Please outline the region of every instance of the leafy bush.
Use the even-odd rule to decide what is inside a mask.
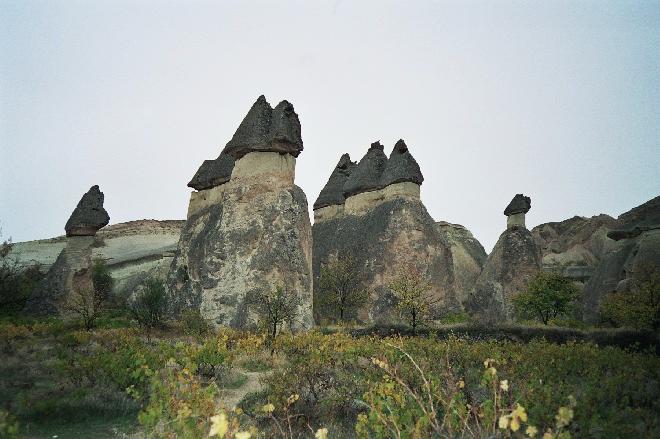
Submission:
[[[571,279],[562,276],[556,273],[550,272],[539,272],[535,277],[531,279],[525,291],[521,293],[513,299],[514,306],[519,317],[524,318],[532,318],[537,319],[547,325],[551,319],[567,315],[578,295],[578,290]]]
[[[255,303],[263,324],[271,340],[275,339],[280,329],[285,323],[292,324],[295,320],[298,306],[300,305],[300,298],[293,292],[285,290],[284,287],[279,286],[273,291],[262,292],[255,299]]]
[[[202,337],[212,332],[212,325],[205,319],[202,316],[198,309],[189,309],[182,312],[180,322],[184,333],[191,336]]]
[[[439,301],[430,294],[431,285],[424,278],[421,271],[411,266],[409,267],[404,267],[397,275],[394,281],[390,283],[389,288],[393,293],[397,302],[397,308],[400,312],[402,316],[412,328],[413,334],[415,334],[418,327],[431,319],[435,306]]]
[[[38,286],[44,276],[37,264],[26,267],[21,266],[18,260],[10,256],[11,251],[13,247],[11,240],[0,243],[0,311],[4,314],[12,314],[22,310],[27,299]]]
[[[143,288],[137,295],[129,307],[132,317],[137,321],[139,326],[149,329],[163,327],[164,325],[164,319],[167,309],[167,301],[166,292],[164,284],[161,280],[150,278],[145,283]]]
[[[634,281],[630,292],[622,292],[609,294],[603,301],[600,307],[601,319],[611,323],[615,326],[658,331],[660,327],[660,272],[654,267],[646,267],[639,278]]]

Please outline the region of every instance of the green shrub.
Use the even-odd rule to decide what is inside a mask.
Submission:
[[[197,309],[189,309],[182,312],[180,322],[183,330],[186,335],[201,337],[206,335],[212,332],[212,325],[205,319],[201,315],[200,311]]]
[[[642,270],[641,276],[633,281],[631,291],[609,294],[603,301],[600,307],[600,313],[601,319],[618,327],[625,327],[658,331],[660,327],[660,272],[654,267],[647,267]]]
[[[539,272],[535,277],[531,279],[525,291],[521,293],[513,299],[514,306],[519,317],[524,318],[532,318],[537,319],[546,325],[553,319],[569,314],[578,295],[578,290],[572,280],[556,273],[548,272]]]
[[[161,280],[150,278],[145,283],[143,288],[137,295],[134,300],[129,306],[132,317],[136,320],[141,327],[149,329],[163,327],[165,315],[167,310],[167,301],[166,292],[164,284]]]

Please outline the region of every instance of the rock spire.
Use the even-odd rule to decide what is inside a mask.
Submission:
[[[101,228],[105,226],[109,223],[110,218],[103,206],[104,199],[104,195],[100,190],[98,185],[94,185],[82,197],[66,223],[65,230],[67,236],[93,236]]]
[[[418,164],[410,152],[404,141],[401,138],[395,145],[393,150],[388,160],[381,179],[381,186],[385,187],[391,184],[403,182],[412,182],[416,184],[421,185],[424,179]]]
[[[292,104],[285,100],[281,102],[273,109],[262,94],[253,105],[239,126],[232,138],[226,145],[223,152],[230,155],[236,160],[251,152],[278,152],[283,154],[287,153],[297,157],[303,149],[303,145],[300,122]]]
[[[369,149],[359,162],[357,166],[353,169],[344,186],[343,191],[345,198],[362,192],[366,192],[382,188],[381,182],[381,178],[387,163],[387,157],[383,151],[384,148],[379,141],[372,143]]]
[[[313,207],[314,210],[332,205],[339,205],[343,204],[345,200],[343,192],[343,188],[353,169],[357,166],[356,163],[351,161],[350,156],[348,153],[342,155],[339,161],[333,171],[328,181],[320,193]]]

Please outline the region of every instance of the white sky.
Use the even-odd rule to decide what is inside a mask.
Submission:
[[[425,174],[422,198],[433,218],[466,225],[489,251],[506,224],[502,211],[516,192],[533,197],[527,227],[576,215],[619,214],[660,193],[660,1],[579,2],[458,1],[454,2],[328,1],[271,2],[217,1],[0,1],[0,223],[4,237],[18,241],[63,235],[63,226],[80,197],[92,184],[100,184],[112,223],[145,218],[184,219],[190,190],[185,186],[203,160],[217,157],[258,95],[265,94],[272,106],[287,98],[300,116],[305,149],[298,160],[296,181],[306,192],[310,208],[343,151],[359,160],[373,140],[381,140],[388,154],[397,139],[404,138]]]

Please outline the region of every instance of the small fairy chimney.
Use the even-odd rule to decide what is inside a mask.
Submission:
[[[525,214],[531,209],[531,198],[523,195],[524,194],[516,194],[504,211],[504,213],[507,217],[507,229],[518,227],[526,228],[525,223]]]

